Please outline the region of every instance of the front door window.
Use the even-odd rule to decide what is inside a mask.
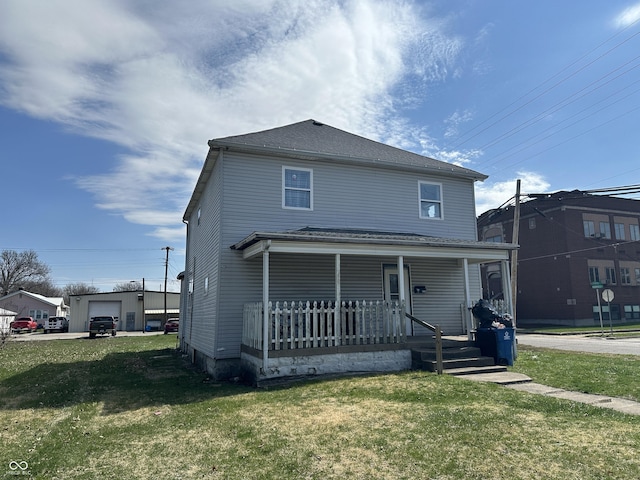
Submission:
[[[398,272],[397,266],[385,265],[384,268],[384,290],[385,300],[392,302],[400,301],[400,296]],[[409,267],[405,265],[404,270],[404,294],[406,309],[407,313],[412,313],[411,304],[411,295]],[[410,319],[406,318],[407,335],[412,335],[412,323]]]

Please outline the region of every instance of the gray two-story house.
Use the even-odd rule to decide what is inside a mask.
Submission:
[[[181,301],[180,345],[193,361],[218,379],[243,374],[257,382],[283,376],[363,371],[391,371],[411,368],[410,339],[433,333],[411,318],[437,325],[449,335],[469,333],[473,325],[469,309],[481,295],[479,263],[502,261],[508,290],[507,259],[513,245],[477,241],[473,182],[486,179],[484,174],[386,145],[310,120],[278,128],[208,141],[210,149],[183,219],[187,226],[186,261]]]

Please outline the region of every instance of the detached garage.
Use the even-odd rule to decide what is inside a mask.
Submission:
[[[142,331],[147,325],[147,321],[154,320],[154,327],[158,321],[161,329],[168,318],[179,317],[180,293],[166,292],[166,308],[167,314],[165,318],[165,292],[146,291],[117,292],[77,295],[70,296],[70,315],[69,332],[87,332],[90,318],[97,316],[112,316],[117,318],[119,331]]]

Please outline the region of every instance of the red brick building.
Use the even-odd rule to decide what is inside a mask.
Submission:
[[[609,326],[609,313],[613,324],[640,322],[640,201],[603,195],[594,195],[579,191],[561,192],[536,195],[520,205],[517,305],[517,322],[518,326],[563,325],[586,326],[600,325],[600,307],[605,326]],[[505,242],[511,242],[513,228],[514,206],[486,212],[477,219],[479,240]],[[488,264],[482,268],[484,298],[501,298],[501,266]],[[615,296],[611,302],[602,301],[602,291],[610,289]]]

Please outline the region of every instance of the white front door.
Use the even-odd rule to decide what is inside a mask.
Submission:
[[[400,296],[398,272],[397,266],[385,265],[384,268],[384,296],[385,300],[394,302],[396,301],[400,302]],[[406,304],[406,310],[408,313],[412,313],[411,302],[411,297],[410,276],[408,266],[404,266],[404,296]],[[412,323],[410,319],[405,317],[406,333],[408,335],[412,335]]]

